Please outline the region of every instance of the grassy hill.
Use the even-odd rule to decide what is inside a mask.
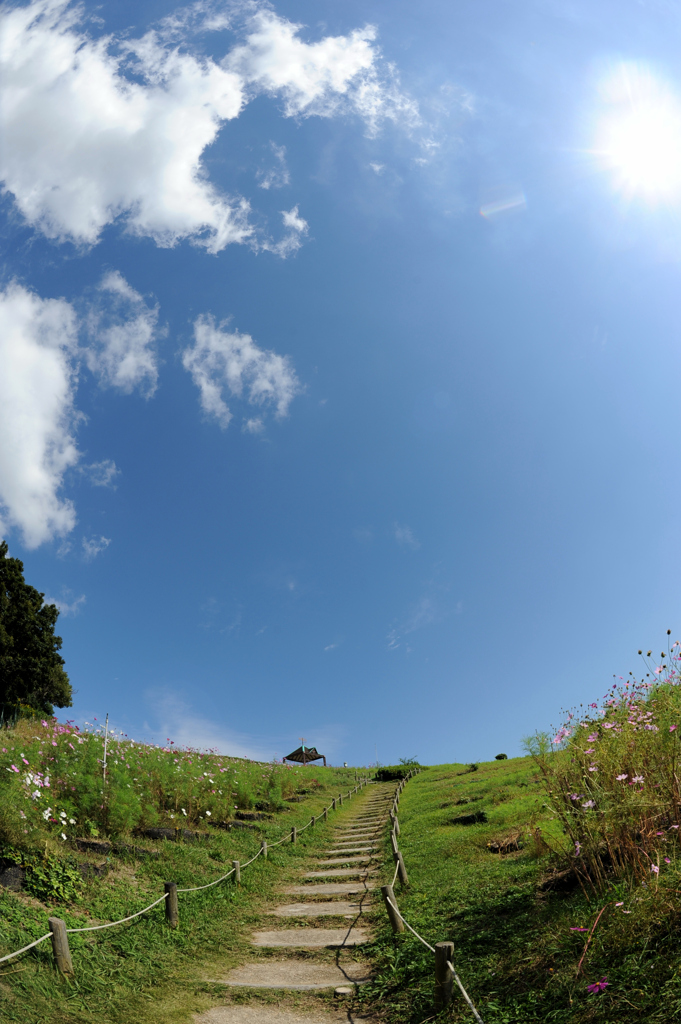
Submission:
[[[60,916],[69,928],[114,921],[143,908],[163,894],[164,881],[173,880],[181,887],[206,884],[228,871],[234,858],[244,862],[256,853],[263,838],[273,843],[294,826],[301,828],[339,793],[355,785],[356,770],[264,764],[216,755],[131,744],[122,737],[109,742],[106,784],[103,780],[103,737],[97,732],[82,734],[67,725],[22,721],[15,730],[0,733],[0,859],[24,870],[24,888],[16,893],[0,886],[0,956],[22,947],[47,931],[47,916]],[[0,1020],[22,1024],[122,1024],[191,1020],[191,1012],[207,1005],[201,976],[217,962],[222,969],[238,962],[261,906],[294,860],[329,833],[330,823],[306,831],[296,847],[288,843],[269,851],[267,862],[259,858],[243,872],[240,887],[229,882],[204,891],[180,895],[180,929],[170,930],[165,924],[162,904],[130,925],[69,937],[75,970],[74,981],[63,980],[55,971],[49,940],[18,959],[0,965]],[[165,827],[174,839],[153,839],[147,832]],[[236,815],[263,815],[253,823]]]
[[[395,891],[401,912],[427,941],[453,940],[455,966],[486,1024],[585,1023],[592,1024],[665,1024],[681,1020],[681,818],[680,767],[681,695],[676,660],[660,680],[621,681],[601,704],[571,715],[553,741],[537,736],[530,756],[470,766],[457,764],[428,767],[406,785],[400,804],[401,845],[411,885]],[[302,826],[341,790],[355,784],[355,769],[288,768],[175,749],[136,746],[121,738],[112,745],[106,784],[102,774],[103,740],[99,734],[80,735],[68,725],[25,723],[2,735],[0,751],[0,855],[25,871],[24,892],[0,891],[0,956],[45,933],[47,914],[56,912],[71,926],[118,919],[159,897],[166,879],[188,886],[207,883],[256,852],[262,838],[277,839],[293,825]],[[329,840],[332,822],[307,830],[297,847],[286,843],[245,871],[241,887],[228,884],[181,897],[181,929],[168,930],[160,906],[131,926],[72,937],[76,979],[68,983],[56,976],[48,943],[0,968],[0,1017],[25,1024],[186,1022],[216,994],[203,980],[218,961],[223,970],[243,957],[251,929],[275,886],[291,873],[293,863]],[[422,1024],[433,1019],[433,956],[410,933],[393,937],[381,905],[373,916],[376,940],[359,955],[372,958],[376,977],[358,996],[359,1005],[387,1024]],[[459,995],[438,1020],[473,1020]],[[82,853],[85,839],[109,844],[107,852]],[[390,848],[386,834],[384,881],[392,878]],[[168,828],[173,841],[153,838],[159,828]],[[242,820],[247,813],[271,816],[252,822]]]

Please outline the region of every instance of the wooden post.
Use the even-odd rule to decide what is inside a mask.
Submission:
[[[391,843],[393,852],[393,856],[396,857],[398,850],[398,845],[396,835],[394,831],[391,831],[390,836]]]
[[[401,835],[400,834],[400,828],[398,820],[396,815],[391,810],[390,816],[392,825],[392,829],[397,836]]]
[[[291,843],[296,845],[297,841],[297,830],[295,826],[293,826],[291,830]]]
[[[316,818],[317,817],[313,816],[311,818],[311,827],[314,828],[316,823]]]
[[[409,884],[407,872],[402,853],[398,850],[396,854],[396,859],[398,866],[398,876],[401,884],[405,886]]]
[[[179,915],[177,893],[177,883],[167,882],[164,886],[164,890],[166,894],[165,907],[166,921],[169,927],[173,929],[177,928],[179,924]]]
[[[336,800],[334,797],[332,800],[332,808],[335,812],[336,808]]]
[[[438,1012],[452,1003],[454,982],[452,970],[447,964],[452,960],[454,952],[454,942],[442,941],[435,944],[435,975],[434,998],[435,1007]]]
[[[234,880],[236,884],[240,884],[241,879],[240,878],[240,860],[233,860],[232,863],[234,871]]]
[[[328,820],[328,808],[325,807],[323,813],[324,820]]]
[[[268,855],[268,851],[267,844],[266,840],[262,840],[261,843],[261,849],[262,855],[264,859],[267,859]]]
[[[399,933],[404,932],[405,927],[401,919],[394,909],[397,905],[392,885],[385,885],[381,887],[381,893],[383,897],[389,919],[394,933]]]
[[[343,801],[342,794],[339,794],[338,801],[339,801],[339,805],[342,806]]]
[[[51,931],[53,953],[57,967],[63,975],[73,976],[74,972],[68,941],[65,922],[61,919],[57,918],[48,918],[48,925]]]

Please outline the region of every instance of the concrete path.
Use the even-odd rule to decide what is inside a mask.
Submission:
[[[366,922],[366,913],[377,905],[370,897],[379,864],[377,853],[386,829],[395,786],[389,783],[373,785],[339,807],[342,824],[335,827],[327,848],[316,853],[300,871],[300,877],[310,881],[280,888],[281,897],[302,896],[302,902],[290,903],[282,899],[266,913],[273,916],[299,922],[298,926],[255,931],[251,941],[256,959],[229,972],[226,977],[211,980],[229,989],[252,990],[254,999],[258,990],[280,990],[282,1001],[287,1002],[287,993],[333,990],[340,1000],[351,998],[358,986],[370,979],[369,966],[356,960],[358,948],[371,939],[371,931]],[[242,995],[239,1002],[216,1007],[195,1019],[196,1024],[345,1024],[349,1021],[377,1023],[350,1013],[340,1001],[337,1010],[330,1010],[327,1003],[305,1008],[268,1002],[244,1003]],[[346,920],[341,927],[322,927],[313,921],[326,917]],[[286,959],[257,958],[258,951],[288,951]],[[328,960],[330,950],[335,950],[335,963]],[[356,812],[347,814],[354,803]],[[322,959],[315,962],[315,950]]]

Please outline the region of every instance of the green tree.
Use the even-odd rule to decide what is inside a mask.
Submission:
[[[8,557],[8,545],[3,540],[0,544],[0,704],[12,707],[28,706],[35,711],[50,716],[55,707],[69,707],[72,703],[72,688],[64,668],[64,660],[59,653],[63,640],[54,632],[59,612],[55,605],[43,604],[44,595],[25,583],[23,562],[16,558]]]

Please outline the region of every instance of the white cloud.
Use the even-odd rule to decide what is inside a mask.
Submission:
[[[254,418],[249,418],[244,422],[243,431],[247,433],[260,434],[264,431],[264,423],[261,417],[256,417]]]
[[[113,460],[102,460],[104,461],[94,463],[81,467],[81,471],[89,477],[90,483],[94,486],[116,488],[115,479],[120,475],[120,471]]]
[[[394,525],[394,535],[399,545],[409,547],[414,550],[420,549],[420,543],[414,535],[410,527],[396,523]]]
[[[110,545],[112,539],[101,536],[98,538],[94,538],[87,539],[83,536],[82,544],[85,561],[91,561],[100,553]]]
[[[388,649],[395,650],[404,644],[408,653],[411,649],[405,639],[408,635],[428,625],[441,621],[445,614],[439,606],[433,596],[423,595],[416,604],[412,606],[403,622],[390,630],[387,636],[388,644]]]
[[[181,12],[162,23],[160,31],[135,40],[123,35],[92,39],[83,29],[81,8],[69,6],[68,0],[34,0],[26,5],[0,9],[0,70],[3,80],[1,179],[27,221],[52,239],[84,245],[96,244],[105,226],[117,221],[133,234],[150,237],[160,246],[171,246],[186,238],[214,253],[231,243],[257,242],[246,200],[221,193],[208,179],[201,159],[226,122],[238,117],[245,105],[261,93],[284,98],[284,116],[327,116],[352,112],[364,119],[372,135],[383,121],[391,120],[408,129],[419,122],[416,104],[402,93],[393,70],[380,56],[372,27],[310,43],[300,38],[301,28],[257,3],[240,6],[245,42],[233,47],[220,62],[185,51],[189,34],[236,26],[233,12],[225,16],[200,3],[189,17]]]
[[[85,595],[82,595],[70,601],[71,592],[66,589],[64,598],[60,599],[56,599],[46,596],[44,599],[44,604],[56,605],[61,615],[68,616],[74,616],[78,614],[86,601]]]
[[[140,294],[131,287],[118,271],[113,271],[105,275],[98,288],[98,301],[92,305],[87,319],[88,329],[92,342],[85,355],[88,367],[96,375],[103,386],[111,386],[128,393],[139,387],[149,398],[156,389],[158,374],[157,354],[153,345],[157,336],[158,307],[148,308]]]
[[[324,651],[327,652],[333,650],[337,648],[338,644],[334,643],[333,643],[324,647]]]
[[[270,142],[270,147],[273,153],[275,160],[274,166],[272,166],[266,171],[259,171],[257,175],[259,187],[266,190],[284,187],[290,183],[290,175],[286,163],[286,150],[285,146],[277,146],[274,142]]]
[[[13,527],[20,529],[27,547],[34,548],[54,536],[63,536],[74,528],[76,517],[73,503],[60,495],[65,473],[77,463],[79,457],[74,436],[79,416],[74,407],[74,393],[77,379],[73,356],[77,348],[77,321],[72,307],[62,299],[42,299],[15,282],[0,293],[0,495],[0,530],[5,531]]]
[[[287,357],[260,349],[249,335],[228,331],[226,322],[217,325],[210,315],[199,316],[194,325],[194,345],[185,350],[182,357],[184,367],[191,375],[200,392],[201,405],[207,415],[215,417],[222,427],[226,428],[232,418],[232,414],[223,397],[226,390],[233,397],[244,398],[251,404],[261,406],[268,404],[273,405],[279,418],[286,415],[290,401],[302,389]]]
[[[276,243],[262,241],[262,247],[279,255],[284,259],[295,252],[302,246],[302,237],[308,233],[308,223],[299,214],[299,207],[295,206],[289,211],[281,211],[284,226],[287,230],[282,239]]]
[[[77,466],[80,456],[74,435],[83,416],[74,405],[81,362],[83,358],[102,382],[128,392],[137,386],[151,393],[156,383],[157,367],[153,344],[156,331],[157,309],[150,309],[118,273],[109,273],[102,283],[98,300],[78,316],[72,304],[63,299],[44,299],[15,282],[0,291],[0,512],[0,532],[18,527],[28,548],[33,548],[55,537],[63,537],[76,526],[74,504],[61,493],[67,471]],[[119,471],[111,459],[82,467],[95,486],[112,486]],[[80,333],[89,335],[91,347],[79,347]]]
[[[306,43],[299,37],[302,26],[283,19],[270,10],[260,10],[251,18],[251,29],[244,44],[233,49],[222,64],[239,75],[250,90],[283,97],[285,116],[309,115],[326,116],[350,112],[358,113],[366,122],[370,134],[375,134],[381,122],[388,119],[415,126],[419,120],[417,104],[401,92],[393,68],[381,61],[378,49],[375,45],[376,29],[369,25],[343,36],[327,36],[314,43]]]

